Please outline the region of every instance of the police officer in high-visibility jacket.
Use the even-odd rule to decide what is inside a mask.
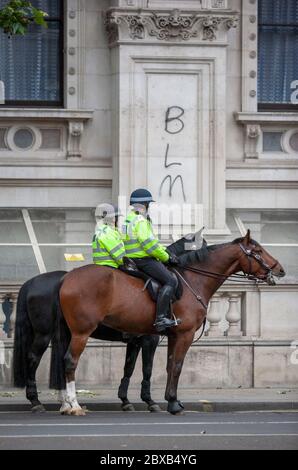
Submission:
[[[167,252],[165,248],[160,244],[152,229],[151,220],[148,214],[149,203],[153,201],[152,195],[147,189],[138,189],[132,192],[130,199],[130,203],[134,208],[126,217],[124,229],[125,233],[124,239],[124,243],[127,256],[133,260],[139,269],[160,282],[164,286],[160,289],[157,304],[156,321],[154,325],[158,332],[177,325],[176,321],[168,317],[170,302],[177,286],[177,279],[168,270],[163,263],[168,263],[176,266],[179,262],[177,257]]]
[[[109,204],[102,204],[96,207],[95,215],[97,224],[96,227],[96,231],[92,241],[93,257],[93,262],[98,265],[111,266],[109,267],[117,268],[123,264],[123,258],[126,254],[124,244],[120,234],[117,228],[119,212],[117,207]]]

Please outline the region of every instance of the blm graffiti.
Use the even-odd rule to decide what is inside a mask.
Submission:
[[[169,172],[162,180],[159,187],[159,196],[161,196],[163,191],[164,186],[168,183],[168,195],[171,199],[175,191],[180,191],[184,202],[186,202],[186,196],[184,186],[183,176],[179,173],[177,173],[173,167],[182,166],[182,163],[178,161],[169,162],[170,144],[167,142],[164,160],[164,168],[168,169]],[[169,134],[178,134],[182,132],[184,128],[184,123],[182,119],[181,119],[184,114],[184,109],[179,106],[172,106],[167,108],[165,115],[165,131]]]

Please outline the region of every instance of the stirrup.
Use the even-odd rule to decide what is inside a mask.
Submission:
[[[156,329],[159,333],[160,332],[168,328],[175,327],[173,326],[178,326],[181,322],[181,320],[179,319],[175,319],[175,320],[167,318],[163,318],[162,320],[156,321],[153,325]],[[169,324],[166,324],[167,323]]]

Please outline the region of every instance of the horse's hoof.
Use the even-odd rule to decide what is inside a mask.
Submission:
[[[81,408],[72,408],[71,411],[71,415],[76,416],[84,416],[86,415],[85,411]]]
[[[182,416],[184,408],[183,404],[179,401],[169,401],[168,404],[167,411],[172,414],[175,415],[181,414]]]
[[[184,410],[180,410],[182,411],[179,411],[175,413],[172,413],[176,416],[184,416],[185,415],[185,411]]]
[[[61,415],[70,415],[71,413],[71,409],[72,409],[70,405],[65,405],[61,406],[61,407],[59,411]]]
[[[70,407],[66,408],[60,409],[60,414],[62,415],[66,415],[70,416],[72,413],[72,409],[73,408]]]
[[[31,412],[34,413],[45,413],[46,411],[46,410],[42,404],[38,404],[40,405],[36,405],[31,408]]]
[[[148,411],[153,412],[160,412],[162,411],[158,404],[151,404],[153,405],[148,405]]]
[[[134,406],[130,403],[126,403],[128,404],[123,404],[121,405],[122,411],[129,412],[134,412],[135,410]]]

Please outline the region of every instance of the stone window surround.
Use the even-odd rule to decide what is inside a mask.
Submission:
[[[258,0],[242,0],[242,103],[241,112],[253,112],[257,113],[258,108],[257,97],[257,72],[258,58],[257,54],[258,34]]]
[[[85,27],[84,8],[82,8],[83,0],[64,0],[64,16],[63,20],[64,24],[64,50],[63,48],[64,60],[63,80],[64,88],[64,108],[79,109],[82,101],[82,84],[79,79],[80,75],[84,69],[85,57]],[[29,108],[37,107],[41,109],[44,108],[33,104]],[[22,106],[12,106],[16,109],[22,108]],[[1,106],[0,108],[0,118],[1,116]]]
[[[242,82],[242,101],[241,112],[253,112],[258,113],[258,99],[257,95],[258,79],[258,0],[242,0]],[[276,112],[282,112],[280,109]]]
[[[269,132],[273,131],[278,132],[283,132],[282,143],[283,152],[272,152],[264,157],[267,161],[271,159],[294,160],[298,160],[298,153],[291,149],[289,142],[290,137],[295,133],[298,132],[298,113],[288,112],[236,112],[234,114],[235,120],[244,126],[245,137],[244,152],[244,160],[258,159],[264,155],[262,148],[262,136],[263,132]]]
[[[67,141],[65,145],[64,153],[67,159],[77,160],[81,158],[81,151],[80,147],[81,139],[84,128],[84,122],[93,118],[93,110],[60,109],[42,108],[1,108],[0,113],[1,121],[4,127],[7,121],[9,122],[11,127],[17,126],[18,128],[29,127],[28,122],[33,123],[32,127],[34,133],[34,127],[44,128],[46,122],[49,123],[49,129],[54,124],[57,126],[59,122],[64,131],[67,130]],[[9,152],[12,152],[8,150],[3,153],[1,150],[1,159],[7,157]],[[22,151],[18,150],[17,153],[25,156],[27,152],[26,150]]]
[[[270,157],[266,155],[266,160],[279,158],[284,160],[297,159],[298,154],[291,149],[289,143],[289,139],[294,132],[298,130],[298,114],[294,112],[283,112],[279,110],[270,112],[258,112],[257,87],[258,54],[257,56],[258,44],[258,0],[242,0],[242,99],[241,112],[234,113],[235,120],[244,126],[244,160],[258,159],[262,154],[262,139],[263,131],[278,131],[286,133],[282,139],[282,147],[285,152],[271,152]]]
[[[15,125],[26,128],[28,120],[36,122],[36,127],[39,123],[41,128],[45,122],[60,123],[66,129],[67,141],[62,150],[67,159],[77,160],[81,158],[81,154],[80,143],[84,128],[84,122],[93,118],[93,110],[81,109],[82,95],[83,91],[82,86],[82,82],[79,78],[84,69],[85,57],[84,53],[85,49],[84,45],[85,37],[85,14],[82,0],[65,0],[64,23],[65,21],[64,37],[64,108],[34,107],[0,107],[0,118],[2,122],[9,121],[11,126]],[[1,153],[1,161],[9,155]],[[17,151],[19,155],[22,153]]]

